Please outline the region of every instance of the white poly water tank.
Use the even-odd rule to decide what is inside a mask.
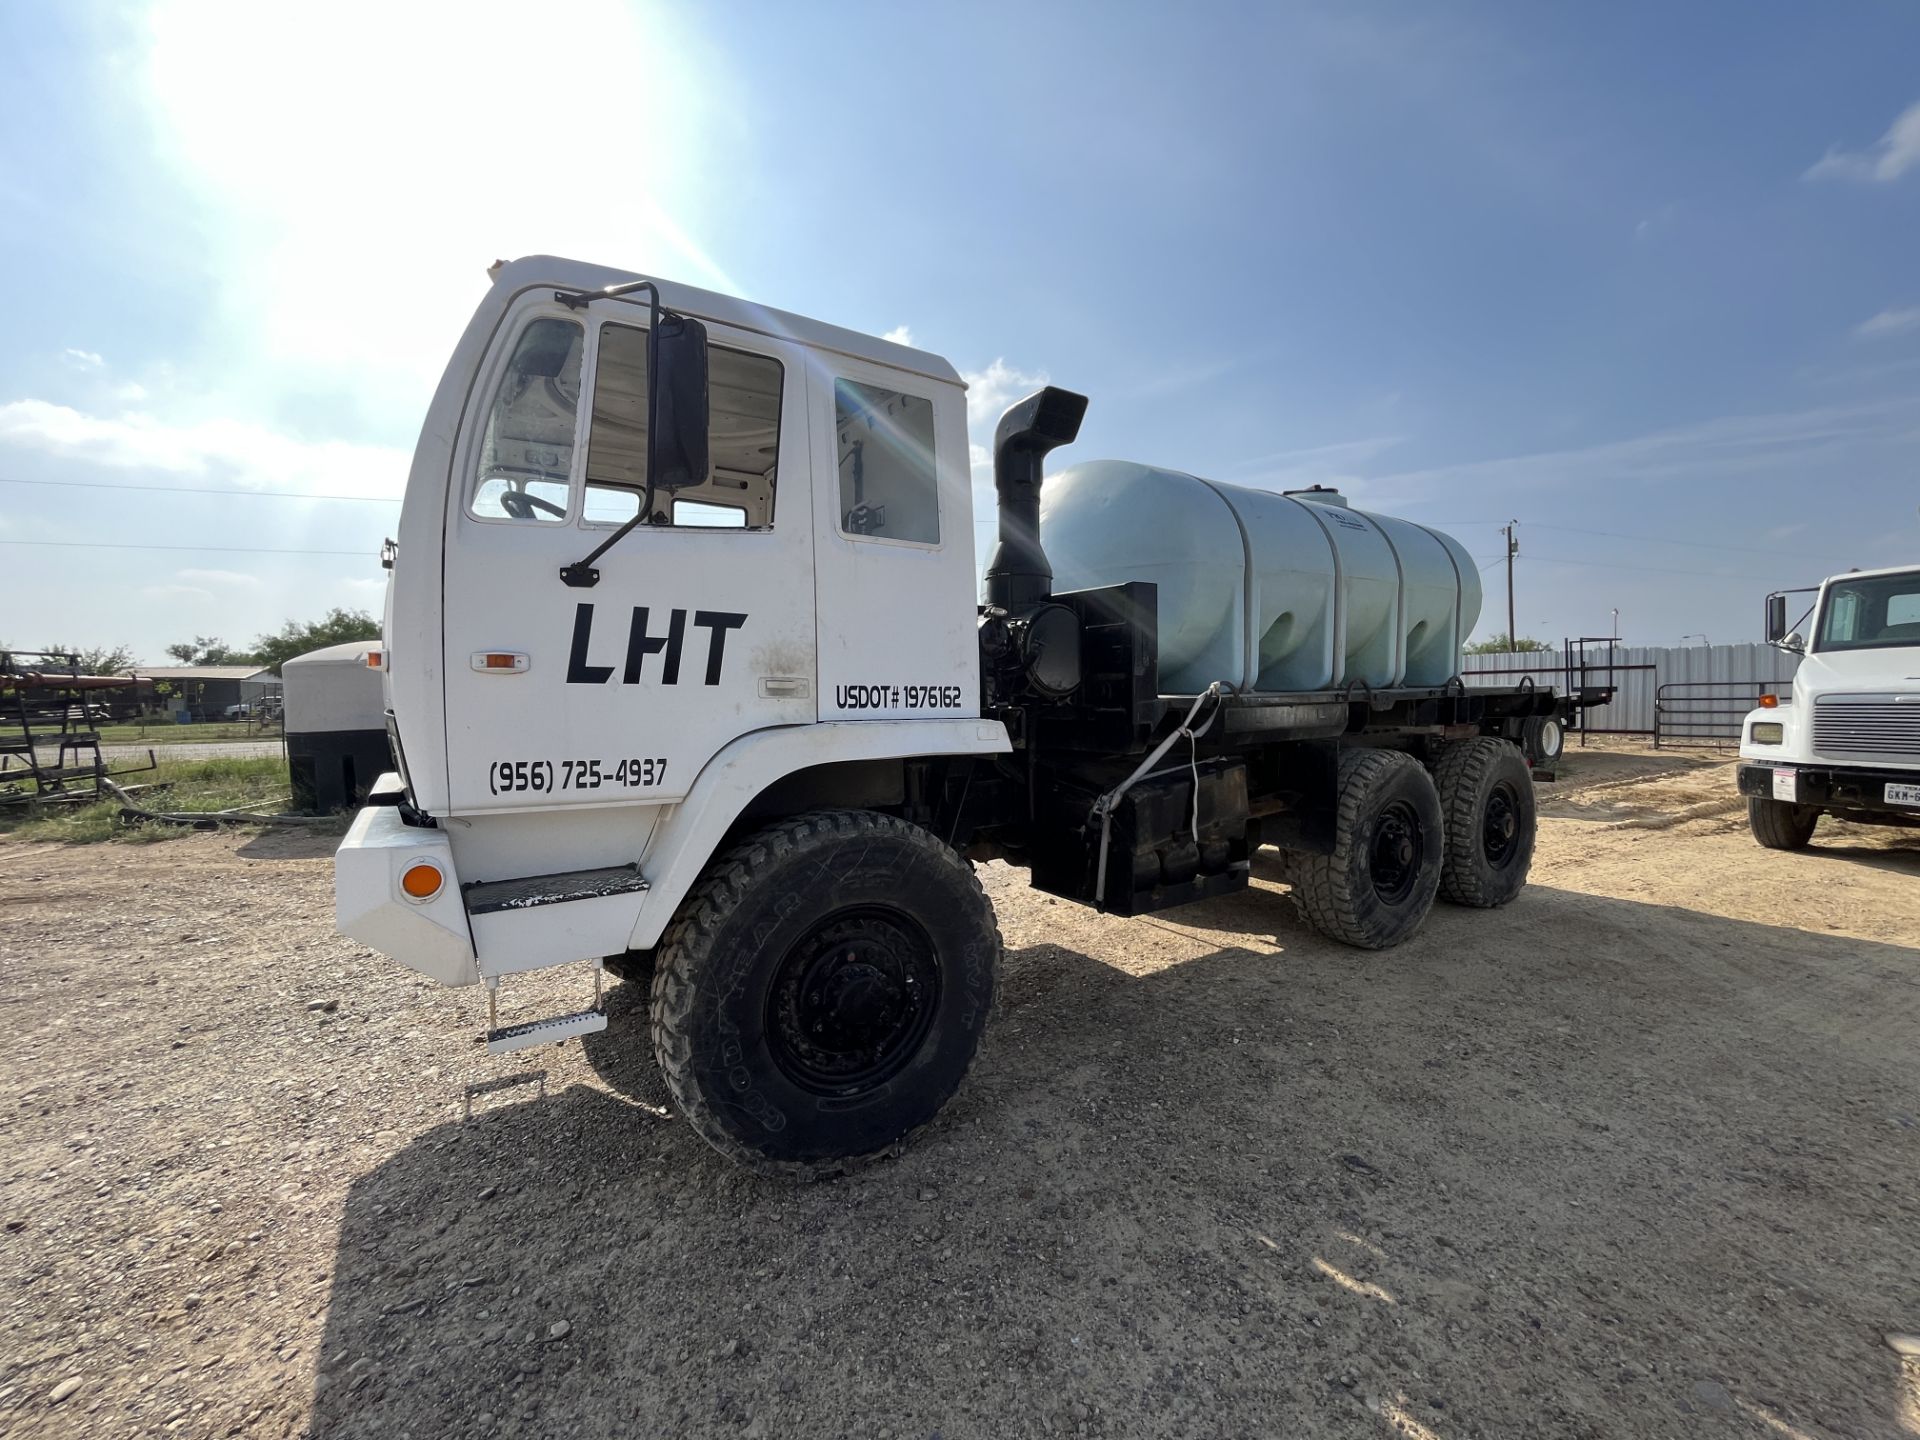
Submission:
[[[1482,595],[1477,567],[1453,538],[1411,522],[1352,510],[1334,491],[1285,494],[1248,489],[1127,462],[1094,460],[1046,478],[1041,493],[1040,536],[1060,593],[1142,579],[1158,585],[1160,688],[1170,694],[1196,693],[1217,680],[1244,691],[1304,691],[1361,683],[1376,687],[1441,685],[1460,670],[1460,649],[1478,618]]]

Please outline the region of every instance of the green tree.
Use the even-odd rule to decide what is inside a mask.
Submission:
[[[196,636],[193,641],[173,644],[166,647],[166,653],[180,662],[184,666],[215,666],[259,663],[257,655],[233,649],[218,637]]]
[[[92,675],[120,675],[133,668],[133,653],[127,646],[85,648],[62,645],[49,645],[42,648],[48,651],[64,655],[73,654],[78,657],[78,673]]]
[[[1487,654],[1549,652],[1555,648],[1547,642],[1529,637],[1521,637],[1517,641],[1502,632],[1483,640],[1470,643],[1463,648],[1467,654]]]
[[[278,674],[285,660],[331,645],[379,639],[381,623],[366,612],[335,607],[317,622],[300,623],[289,619],[277,634],[259,636],[252,657]]]

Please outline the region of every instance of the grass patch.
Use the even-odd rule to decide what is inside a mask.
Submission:
[[[118,777],[123,786],[169,784],[167,791],[139,791],[135,800],[150,809],[171,812],[199,812],[257,806],[283,810],[291,804],[287,768],[282,758],[270,757],[161,761],[156,770]],[[157,824],[121,824],[118,801],[110,798],[86,804],[43,807],[36,812],[22,805],[0,808],[0,832],[23,840],[74,843],[94,843],[111,840],[141,843],[175,838],[193,832],[186,827]]]

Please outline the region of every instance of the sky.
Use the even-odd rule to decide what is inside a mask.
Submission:
[[[1506,628],[1502,526],[1517,521],[1516,628],[1546,639],[1617,632],[1634,645],[1759,639],[1764,593],[1849,568],[1920,562],[1920,44],[1920,9],[1906,4],[1290,4],[656,5],[635,0],[277,5],[78,2],[0,6],[0,643],[125,646],[146,662],[198,634],[238,643],[335,605],[379,609],[379,541],[395,531],[409,455],[430,393],[496,258],[547,251],[689,282],[936,351],[967,375],[976,442],[1006,404],[1045,379],[1092,397],[1079,442],[1053,459],[1131,458],[1261,488],[1339,484],[1355,503],[1450,530],[1486,568],[1481,635]]]

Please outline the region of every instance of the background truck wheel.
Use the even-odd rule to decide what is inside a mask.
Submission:
[[[1559,758],[1564,749],[1564,729],[1560,720],[1553,716],[1532,716],[1522,721],[1521,746],[1526,758],[1537,764],[1549,764]]]
[[[993,909],[967,863],[928,832],[897,818],[866,811],[822,811],[775,823],[714,860],[661,941],[652,992],[652,1039],[669,1088],[690,1125],[721,1153],[761,1173],[816,1179],[894,1149],[934,1117],[957,1090],[978,1050],[992,1002],[1001,942]]]
[[[1450,743],[1442,749],[1433,771],[1445,824],[1445,855],[1439,889],[1441,896],[1456,904],[1487,908],[1507,904],[1524,888],[1535,844],[1537,821],[1532,775],[1523,756],[1509,741],[1484,737]]]
[[[1439,885],[1444,851],[1443,817],[1433,781],[1423,767],[1405,753],[1351,748],[1340,754],[1335,848],[1331,854],[1296,853],[1290,860],[1293,895],[1308,923],[1325,936],[1360,948],[1378,950],[1398,944],[1414,932],[1430,910]]]
[[[1787,850],[1804,848],[1810,840],[1821,812],[1818,806],[1804,806],[1762,797],[1750,797],[1747,801],[1750,828],[1756,841],[1765,848]]]

